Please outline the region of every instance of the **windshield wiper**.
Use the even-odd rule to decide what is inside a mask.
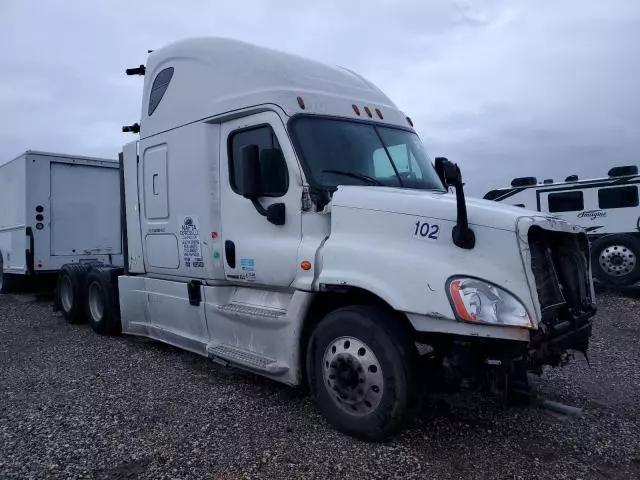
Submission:
[[[375,178],[362,174],[353,172],[338,170],[323,170],[322,173],[330,173],[349,177],[358,179],[370,184],[380,186],[384,186],[380,181]]]

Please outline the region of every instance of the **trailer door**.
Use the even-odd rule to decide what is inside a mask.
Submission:
[[[121,253],[121,240],[119,198],[119,177],[117,168],[52,162],[50,182],[51,234],[51,255],[104,255]]]

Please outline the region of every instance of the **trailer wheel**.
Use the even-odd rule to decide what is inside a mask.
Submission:
[[[84,308],[85,292],[84,285],[86,276],[91,266],[83,264],[66,264],[61,269],[58,277],[57,288],[58,303],[62,312],[64,318],[70,323],[80,323],[84,321],[85,306]]]
[[[106,267],[100,267],[91,269],[86,278],[87,305],[87,316],[89,323],[94,331],[99,334],[117,334],[121,332],[121,324],[118,303],[117,289],[115,285],[117,281],[117,270]]]
[[[628,235],[609,235],[598,239],[591,246],[591,263],[594,276],[602,283],[612,285],[629,285],[634,283],[640,279],[640,241],[635,237]]]
[[[319,409],[331,424],[340,431],[365,441],[383,441],[399,431],[405,424],[414,405],[418,390],[414,375],[417,353],[410,337],[399,330],[392,313],[369,306],[351,306],[338,309],[328,314],[319,324],[310,340],[307,359],[310,386]]]

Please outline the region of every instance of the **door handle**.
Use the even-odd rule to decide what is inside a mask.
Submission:
[[[226,240],[224,245],[225,253],[225,257],[226,261],[230,268],[235,269],[236,267],[236,257],[235,246],[234,241]]]
[[[156,195],[158,195],[157,186],[158,174],[156,173],[157,174],[153,174],[152,181],[153,194]]]

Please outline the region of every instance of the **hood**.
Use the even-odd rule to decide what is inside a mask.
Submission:
[[[455,195],[445,192],[435,192],[419,190],[369,186],[339,186],[332,198],[331,204],[332,208],[339,207],[373,210],[447,220],[455,222],[457,215],[457,205]],[[466,197],[466,201],[469,223],[474,225],[500,229],[508,231],[515,231],[518,218],[535,216],[551,217],[539,212],[524,209],[520,207],[509,206],[492,201]]]

